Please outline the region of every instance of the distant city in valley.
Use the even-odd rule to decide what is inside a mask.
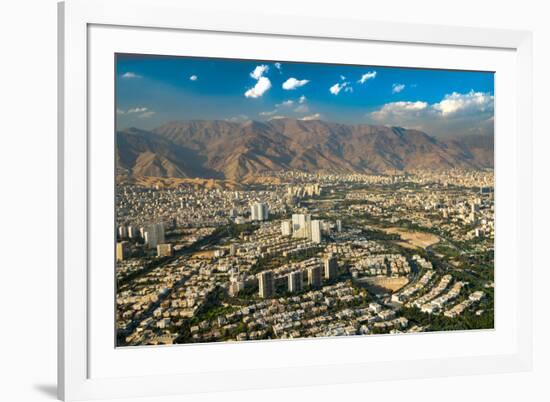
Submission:
[[[387,334],[494,328],[494,82],[492,73],[263,61],[117,54],[116,67],[117,112],[116,151],[116,346],[154,345]]]

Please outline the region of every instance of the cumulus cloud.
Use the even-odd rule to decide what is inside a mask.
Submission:
[[[275,62],[277,63],[274,63],[275,68],[281,72],[282,72],[282,66],[280,62]]]
[[[414,102],[406,101],[401,101],[399,102],[393,102],[385,104],[382,108],[377,111],[371,112],[371,117],[376,120],[380,121],[398,118],[403,117],[413,117],[411,116],[421,117],[421,113],[427,110],[429,106],[427,102],[418,101]]]
[[[287,118],[286,116],[282,115],[276,115],[272,117],[268,120],[272,120],[283,119]]]
[[[235,116],[226,119],[226,121],[233,122],[238,123],[236,122],[241,122],[249,120],[248,116],[243,114]]]
[[[270,80],[266,77],[260,77],[254,87],[253,87],[249,89],[245,92],[245,97],[250,98],[257,98],[262,96],[265,92],[271,88],[271,84]]]
[[[342,87],[339,83],[337,83],[335,84],[329,88],[329,91],[334,95],[339,95],[337,94],[341,91]]]
[[[320,113],[316,113],[314,114],[302,117],[300,120],[305,121],[317,120],[321,119],[321,115]]]
[[[267,65],[258,65],[250,74],[250,76],[255,79],[258,80],[262,77],[268,72],[269,68]]]
[[[147,107],[134,107],[136,108],[132,108],[128,109],[126,113],[131,114],[141,113],[149,111]]]
[[[308,113],[310,110],[306,103],[307,99],[303,94],[299,98],[295,99],[289,99],[275,105],[275,109],[271,110],[259,112],[258,115],[264,117],[271,117],[270,121],[274,117],[287,117],[281,114],[291,113],[302,114]]]
[[[289,107],[293,105],[294,103],[294,101],[292,100],[286,100],[279,104],[274,105],[278,108],[281,107]]]
[[[121,75],[123,76],[120,77],[127,79],[137,78],[141,78],[141,76],[133,72],[127,72]]]
[[[301,87],[305,85],[310,81],[306,79],[299,80],[295,78],[292,77],[288,79],[282,84],[282,88],[286,90],[293,90],[297,88]]]
[[[198,80],[198,76],[196,75],[191,75],[189,78],[190,81],[194,81]]]
[[[444,116],[474,112],[483,112],[488,111],[492,112],[494,109],[494,96],[488,93],[478,92],[474,92],[473,90],[466,94],[461,94],[456,92],[446,95],[442,101],[434,105],[434,109],[440,112]]]
[[[405,88],[405,84],[394,83],[392,86],[392,92],[393,94],[402,92]]]
[[[329,89],[330,93],[334,95],[338,95],[342,90],[345,92],[353,92],[353,87],[351,87],[349,82],[344,82],[342,83],[337,83],[330,87]]]
[[[445,95],[441,101],[430,104],[423,101],[404,101],[387,103],[377,110],[372,112],[367,116],[373,121],[387,125],[395,125],[422,130],[434,135],[440,135],[493,133],[494,129],[493,119],[494,113],[494,94],[471,91],[467,93],[453,93]]]
[[[251,77],[257,80],[256,84],[251,88],[246,91],[244,95],[248,98],[257,98],[262,96],[265,92],[271,88],[271,81],[263,75],[270,69],[267,65],[258,65],[250,74]]]
[[[376,77],[377,73],[376,71],[369,71],[361,76],[361,77],[357,82],[361,84],[363,84],[369,80],[373,79]]]
[[[151,117],[156,113],[146,107],[141,106],[137,106],[137,107],[130,108],[127,110],[117,109],[116,111],[117,115],[127,115],[130,117],[129,115],[134,118],[137,116],[139,118],[149,118]]]
[[[139,118],[148,118],[152,117],[155,113],[154,111],[149,110],[145,111],[145,112],[138,115]]]

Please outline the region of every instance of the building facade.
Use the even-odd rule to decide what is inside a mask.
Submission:
[[[321,267],[319,266],[315,266],[308,268],[308,285],[313,288],[317,288],[321,287],[322,282],[321,271]]]
[[[263,298],[268,298],[274,296],[274,281],[273,272],[268,270],[269,271],[264,271],[258,274],[259,290],[259,296]]]
[[[326,280],[332,281],[336,279],[338,274],[338,263],[336,257],[332,255],[328,255],[324,260],[324,275]]]
[[[295,272],[290,272],[288,275],[288,290],[293,293],[295,292],[299,292],[303,290],[303,275],[301,271],[293,271]]]

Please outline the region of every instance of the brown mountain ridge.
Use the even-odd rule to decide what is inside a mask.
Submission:
[[[296,170],[308,172],[354,173],[390,173],[405,172],[419,169],[440,170],[453,168],[480,169],[493,167],[493,136],[475,136],[455,137],[443,140],[432,137],[421,131],[396,127],[368,125],[348,125],[317,120],[305,121],[290,119],[277,119],[267,122],[249,121],[241,123],[222,121],[202,121],[196,120],[170,122],[150,131],[133,128],[116,132],[116,160],[118,173],[133,176],[193,178],[194,177],[228,179],[237,181],[248,180],[271,171]]]

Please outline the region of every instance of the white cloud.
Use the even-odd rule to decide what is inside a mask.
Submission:
[[[346,80],[346,77],[342,75],[340,75],[341,80],[344,81]]]
[[[271,88],[271,84],[270,80],[266,77],[260,77],[257,82],[255,86],[247,90],[244,95],[248,98],[257,98],[262,96],[265,92]]]
[[[321,115],[320,113],[316,113],[314,114],[302,117],[300,120],[305,121],[317,120],[321,119]]]
[[[282,66],[280,62],[275,62],[277,63],[274,63],[275,68],[281,72],[282,68]]]
[[[294,108],[291,110],[295,113],[302,114],[308,113],[310,109],[306,103],[307,100],[304,94],[295,100],[289,99],[275,105],[274,109],[270,111],[263,111],[259,113],[258,112],[259,116],[266,117],[276,116],[278,112],[279,113],[288,113],[290,108]]]
[[[140,118],[148,118],[152,117],[155,113],[154,111],[145,111],[145,112],[137,116]]]
[[[123,76],[120,77],[127,79],[137,78],[141,78],[141,76],[135,73],[131,72],[127,72],[121,75]]]
[[[293,105],[294,103],[294,101],[292,100],[286,100],[279,104],[277,104],[274,106],[278,108],[281,107],[289,107]]]
[[[234,116],[230,118],[226,119],[226,121],[233,122],[241,122],[249,120],[248,116],[243,114],[235,116]]]
[[[268,120],[272,120],[283,119],[287,118],[286,116],[282,115],[276,115],[272,117]]]
[[[376,77],[377,73],[376,71],[371,71],[362,75],[360,79],[357,82],[361,84],[362,84],[371,79],[373,79]]]
[[[196,75],[191,75],[189,78],[190,81],[194,81],[198,80],[198,76]]]
[[[148,110],[148,108],[146,107],[137,107],[129,109],[128,109],[126,113],[131,114],[147,112]]]
[[[493,119],[494,111],[494,96],[489,93],[471,91],[463,94],[455,92],[445,95],[441,101],[430,104],[423,101],[404,101],[387,103],[379,109],[368,114],[369,119],[387,125],[394,125],[417,129],[425,131],[429,134],[437,135],[493,133],[494,129]]]
[[[271,88],[271,82],[268,78],[263,76],[270,68],[266,65],[258,65],[250,74],[251,77],[257,80],[255,86],[247,90],[244,95],[248,98],[257,98],[262,96],[265,92]]]
[[[478,92],[474,92],[473,90],[466,94],[462,94],[455,92],[446,95],[442,101],[433,105],[434,109],[441,113],[442,116],[446,116],[458,114],[463,114],[473,112],[483,112],[488,111],[492,112],[494,109],[494,96],[488,93]]]
[[[345,92],[353,92],[353,87],[351,87],[349,82],[345,82],[341,83],[337,83],[330,87],[329,90],[333,95],[338,95],[342,90]]]
[[[250,74],[250,76],[255,79],[258,80],[262,77],[264,76],[264,74],[268,72],[269,68],[267,65],[258,65]]]
[[[414,102],[406,101],[401,101],[399,102],[393,102],[385,104],[380,110],[371,113],[371,117],[372,117],[376,120],[382,121],[384,120],[402,117],[410,117],[418,114],[428,109],[429,106],[427,102],[418,101]]]
[[[341,90],[344,87],[338,83],[335,84],[329,88],[329,91],[334,95],[338,95]]]
[[[306,79],[300,80],[292,77],[288,79],[282,84],[282,88],[286,90],[293,90],[297,88],[301,87],[305,85],[310,81]]]
[[[137,107],[131,108],[125,111],[120,109],[116,109],[116,113],[120,115],[134,115],[138,117],[139,118],[147,118],[152,117],[155,113],[154,111],[150,110],[146,107],[139,106]]]
[[[394,83],[392,86],[392,92],[393,94],[402,92],[405,88],[405,84]]]

